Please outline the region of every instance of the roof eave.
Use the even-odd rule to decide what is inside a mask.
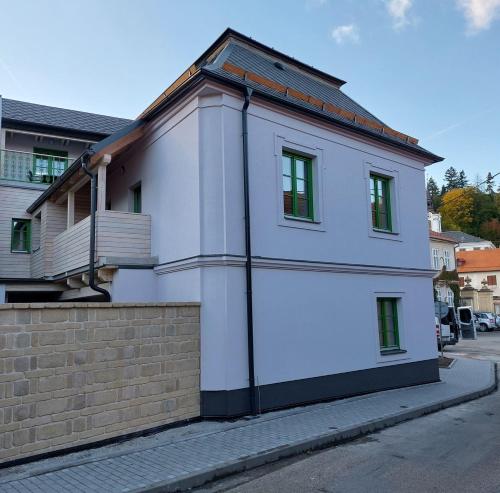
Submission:
[[[424,151],[419,149],[413,148],[403,142],[399,143],[382,135],[378,135],[362,128],[348,124],[321,114],[313,110],[304,107],[291,101],[285,101],[270,94],[252,87],[254,93],[258,94],[261,98],[272,101],[277,104],[290,107],[297,111],[317,118],[339,127],[362,135],[378,141],[390,146],[400,149],[425,159],[431,164],[443,161],[445,159],[428,151]],[[201,68],[200,70],[207,79],[212,79],[221,83],[242,89],[248,86],[242,82],[238,82],[215,74],[212,71]]]
[[[143,119],[134,121],[125,127],[90,147],[96,154],[104,151],[106,147],[117,141],[152,119],[168,105],[173,104],[177,101],[189,90],[204,79],[200,72],[198,73],[181,85],[156,107]],[[81,166],[81,156],[79,156],[65,172],[52,184],[28,207],[27,212],[31,214],[56,192],[72,176],[76,173]]]
[[[28,207],[27,212],[31,214],[47,200],[65,183],[78,171],[81,166],[81,160],[83,154],[78,157],[58,179],[52,184]],[[104,139],[89,148],[96,153],[101,152],[108,146],[127,135],[145,123],[141,120],[136,120],[122,129],[110,135]]]
[[[87,139],[90,141],[98,141],[111,134],[108,133],[93,132],[75,129],[66,127],[40,124],[3,117],[2,120],[2,127],[6,130],[23,130],[33,132],[38,132],[50,134],[51,133],[56,133],[71,140],[71,137],[83,139]]]

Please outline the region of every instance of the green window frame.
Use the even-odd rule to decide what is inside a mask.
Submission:
[[[312,159],[300,155],[287,152],[282,152],[282,174],[283,196],[283,205],[285,217],[289,217],[314,220],[313,172],[312,167]]]
[[[392,226],[391,196],[391,179],[386,177],[374,174],[370,174],[370,191],[371,201],[372,223],[374,229],[376,229],[391,232],[393,231]]]
[[[21,219],[13,218],[11,224],[11,253],[30,253],[31,249],[31,221],[28,219]]]
[[[399,325],[398,314],[398,298],[377,298],[377,312],[378,322],[379,338],[381,351],[396,350],[400,349]]]
[[[132,196],[133,208],[133,212],[136,213],[141,213],[142,211],[142,189],[141,184],[138,184],[138,185],[134,187],[132,191],[133,197]]]
[[[65,171],[68,167],[68,152],[64,151],[41,148],[35,147],[33,150],[33,174],[38,180],[51,182]]]

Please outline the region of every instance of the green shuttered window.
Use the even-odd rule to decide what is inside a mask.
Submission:
[[[370,190],[371,200],[372,222],[373,228],[382,230],[392,232],[391,204],[390,189],[390,185],[391,179],[374,174],[370,174]]]
[[[283,194],[284,212],[285,216],[314,220],[313,201],[312,159],[286,152],[282,153],[282,172]]]
[[[400,345],[398,323],[398,298],[377,298],[378,326],[379,331],[380,347],[382,351],[389,350],[400,349]]]

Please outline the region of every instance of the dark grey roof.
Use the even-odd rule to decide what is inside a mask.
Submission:
[[[275,65],[276,60],[261,54],[233,42],[218,59],[216,64],[219,66],[226,61],[246,70],[263,76],[287,87],[291,87],[299,91],[335,105],[341,108],[357,113],[357,114],[377,121],[383,124],[380,120],[357,103],[332,84],[328,84],[303,72],[298,71],[282,62],[283,70]]]
[[[279,60],[267,54],[262,54],[253,49],[245,47],[234,41],[230,41],[213,62],[203,65],[202,72],[214,74],[221,78],[249,86],[256,90],[288,103],[292,103],[303,108],[351,127],[392,142],[399,146],[425,153],[435,161],[439,161],[443,159],[431,153],[417,144],[404,141],[381,131],[360,124],[336,114],[325,111],[310,103],[291,97],[248,79],[244,80],[237,75],[222,69],[223,64],[227,62],[238,67],[309,95],[382,124],[384,123],[340,90],[340,88],[321,80]],[[280,62],[284,69],[280,69],[275,64],[276,60]]]
[[[2,120],[26,124],[43,126],[95,134],[100,134],[104,136],[109,135],[121,129],[132,121],[131,120],[96,114],[48,106],[20,101],[2,98]]]
[[[460,231],[447,231],[443,232],[443,234],[450,238],[454,239],[457,243],[471,243],[478,242],[489,241],[476,236],[471,235]]]

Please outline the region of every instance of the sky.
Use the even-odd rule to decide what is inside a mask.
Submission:
[[[209,46],[226,27],[231,27],[261,42],[346,81],[342,90],[391,127],[420,139],[420,145],[447,159],[428,168],[428,174],[441,182],[445,169],[451,166],[464,169],[471,182],[500,170],[500,0],[253,0],[249,2],[240,0],[0,0],[0,95],[8,98],[134,119]]]

